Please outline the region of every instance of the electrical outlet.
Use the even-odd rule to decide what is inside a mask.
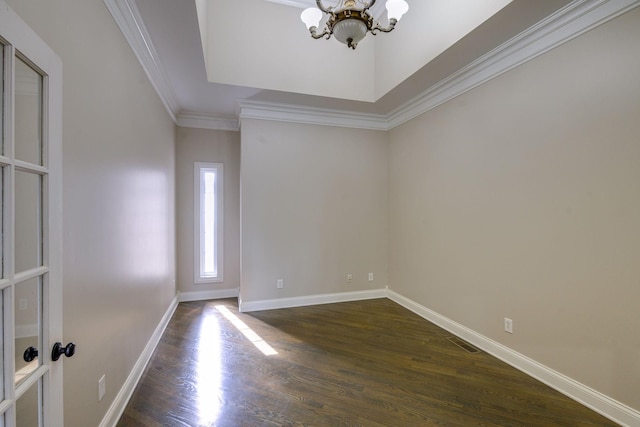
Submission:
[[[513,334],[513,323],[512,319],[504,317],[504,328],[505,332]]]
[[[20,298],[19,301],[19,310],[26,310],[28,307],[28,299],[22,298]]]
[[[352,274],[348,274],[347,277],[347,283],[351,283],[353,282],[353,278]]]
[[[106,393],[106,378],[104,373],[99,380],[98,383],[98,395],[99,401],[102,401]]]
[[[278,289],[282,289],[284,287],[283,283],[283,279],[278,279],[277,282],[277,287]]]
[[[368,280],[369,282],[373,282],[374,280],[374,275],[373,273],[369,273],[368,276]]]

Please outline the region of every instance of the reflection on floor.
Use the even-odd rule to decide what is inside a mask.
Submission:
[[[614,426],[608,420],[483,352],[469,353],[449,340],[450,334],[386,299],[238,314],[236,300],[181,303],[165,332],[143,376],[117,426],[286,426],[303,425],[326,426],[524,425],[531,426]],[[267,356],[255,342],[262,342],[275,352]]]

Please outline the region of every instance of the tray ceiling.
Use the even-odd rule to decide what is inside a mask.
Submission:
[[[354,52],[335,40],[313,40],[300,20],[300,8],[314,5],[314,1],[298,0],[198,0],[197,5],[198,19],[208,82],[367,102],[375,102],[399,84],[453,45],[511,2],[511,0],[458,1],[446,0],[409,0],[410,9],[391,34],[367,35]],[[221,17],[241,17],[240,23],[235,19],[221,19]],[[375,6],[384,9],[384,0]],[[381,21],[386,25],[386,13]]]

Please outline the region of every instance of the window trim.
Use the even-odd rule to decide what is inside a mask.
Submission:
[[[222,163],[202,162],[195,162],[194,165],[194,274],[194,283],[199,284],[222,282],[223,280],[224,241],[223,237],[224,223],[224,169]],[[216,271],[216,276],[202,274],[201,269],[203,253],[202,252],[203,241],[204,237],[202,233],[202,223],[203,219],[202,212],[204,208],[202,198],[203,187],[202,174],[206,171],[215,171],[216,175],[215,185],[216,205],[215,237]]]

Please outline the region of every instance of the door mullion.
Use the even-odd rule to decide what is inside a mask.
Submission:
[[[16,170],[25,172],[34,173],[44,176],[49,172],[47,168],[43,166],[35,165],[34,164],[22,161],[16,159],[12,162]]]
[[[9,160],[9,164],[3,168],[3,213],[3,274],[9,285],[2,291],[3,307],[3,329],[4,349],[3,360],[4,400],[15,405],[15,387],[13,376],[15,369],[15,325],[14,304],[15,282],[14,278],[15,270],[15,234],[14,230],[15,222],[15,215],[14,211],[15,199],[14,185],[15,181],[15,167],[14,163],[15,143],[14,113],[15,109],[15,48],[10,45],[4,47],[4,106],[3,117],[4,157]],[[6,413],[9,417],[8,426],[15,422],[14,411],[10,410]]]
[[[22,272],[15,274],[13,282],[16,283],[22,282],[31,279],[44,275],[49,272],[48,266],[41,266],[33,269]]]

